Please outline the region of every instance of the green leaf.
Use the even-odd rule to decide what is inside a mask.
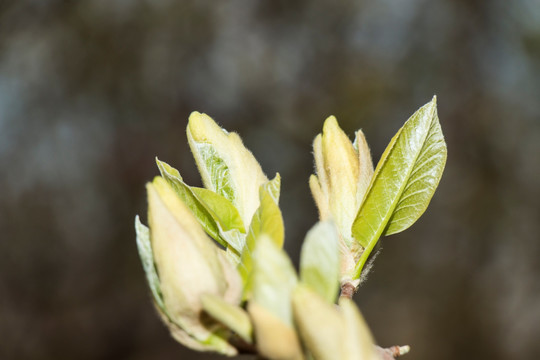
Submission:
[[[150,233],[149,228],[143,225],[140,221],[139,215],[135,217],[135,226],[137,239],[136,239],[138,250],[146,277],[153,296],[153,298],[157,306],[165,312],[162,294],[161,291],[159,278],[154,264],[154,260],[150,238]]]
[[[190,116],[187,129],[187,139],[203,181],[204,187],[215,192],[229,200],[238,210],[244,224],[248,224],[258,206],[258,201],[257,197],[260,185],[264,184],[268,180],[253,155],[243,144],[239,136],[235,133],[230,133],[218,126],[208,115],[194,112]]]
[[[260,186],[260,203],[259,207],[253,216],[242,253],[240,263],[238,269],[244,282],[244,295],[245,299],[249,295],[251,288],[250,280],[253,263],[253,253],[257,242],[261,235],[266,234],[278,247],[282,247],[284,239],[284,227],[281,212],[277,203],[275,193],[279,194],[280,182],[280,177],[277,173],[274,179]]]
[[[242,221],[235,207],[225,198],[214,193],[211,196],[211,191],[204,189],[191,187],[184,183],[178,171],[166,163],[156,158],[156,162],[162,176],[175,191],[186,206],[190,209],[206,232],[210,236],[220,244],[228,249],[232,248],[237,254],[241,254],[242,245],[232,237],[225,236],[224,232],[236,229],[240,231],[245,232]]]
[[[267,310],[287,325],[293,327],[291,301],[292,291],[297,287],[297,277],[293,266],[290,260],[284,251],[279,247],[275,243],[268,235],[262,234],[257,242],[253,257],[253,301]]]
[[[338,233],[333,222],[326,221],[317,223],[308,233],[302,247],[300,262],[300,277],[302,282],[307,285],[324,299],[331,303],[335,302],[339,289],[340,264],[338,244]]]
[[[221,298],[210,294],[204,294],[201,298],[203,309],[214,318],[232,330],[237,334],[245,341],[250,344],[253,342],[253,329],[248,315],[246,311],[239,307],[231,304],[225,301]]]
[[[232,184],[233,182],[229,168],[222,157],[221,158],[213,146],[207,143],[198,143],[194,142],[201,159],[200,164],[200,168],[206,169],[202,173],[208,173],[208,178],[211,184],[209,188],[230,201],[235,201],[235,192]]]
[[[447,155],[446,146],[438,119],[436,107],[436,97],[432,101],[425,105],[412,115],[393,138],[383,154],[378,164],[369,189],[366,194],[362,205],[352,226],[352,233],[361,246],[365,248],[355,270],[355,277],[359,278],[361,270],[373,248],[381,235],[390,235],[404,230],[413,224],[426,209],[442,175]]]
[[[212,216],[217,223],[222,227],[223,231],[228,231],[232,229],[236,229],[245,233],[245,230],[243,222],[237,210],[231,202],[222,196],[215,193],[207,189],[195,187],[191,187],[192,191],[211,213]]]
[[[279,204],[280,194],[280,192],[281,178],[279,173],[276,173],[275,177],[271,180],[264,183],[262,186],[269,195],[271,196],[277,206]]]

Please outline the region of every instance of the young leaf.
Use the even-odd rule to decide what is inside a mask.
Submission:
[[[220,237],[218,225],[204,205],[192,191],[191,187],[184,183],[182,178],[177,170],[172,167],[168,164],[156,158],[156,162],[161,175],[174,190],[186,206],[190,209],[206,232],[210,236],[224,247],[227,247],[227,243]]]
[[[164,310],[164,305],[160,287],[159,278],[154,264],[154,260],[150,238],[150,230],[140,222],[139,216],[136,216],[135,221],[136,239],[138,250],[146,277],[153,296],[153,298],[157,306]]]
[[[227,342],[226,338],[228,334],[223,334],[223,329],[219,328],[212,331],[207,337],[200,340],[196,338],[190,333],[171,320],[171,319],[163,310],[156,306],[158,313],[174,339],[185,346],[196,351],[214,351],[229,356],[237,355],[237,350]]]
[[[211,213],[212,216],[225,232],[235,228],[241,232],[245,232],[244,224],[237,210],[230,201],[225,198],[224,197],[204,188],[192,187],[191,189]]]
[[[293,294],[292,301],[295,323],[297,327],[299,335],[306,347],[316,360],[325,360],[344,359],[344,353],[343,340],[346,336],[344,327],[345,322],[341,314],[336,306],[328,302],[309,289],[300,284]]]
[[[262,359],[289,360],[305,360],[298,336],[295,330],[292,326],[286,324],[274,314],[255,302],[249,301],[247,309],[253,323],[256,341],[257,350]]]
[[[135,220],[135,224],[137,236],[137,245],[141,259],[153,297],[154,304],[163,321],[167,326],[172,335],[177,341],[194,350],[205,351],[216,351],[225,355],[233,356],[237,353],[236,349],[229,344],[221,335],[219,329],[214,330],[203,340],[197,339],[190,333],[173,321],[164,305],[160,282],[155,268],[150,238],[149,229],[141,223],[138,215]]]
[[[328,221],[318,223],[308,232],[302,247],[300,262],[300,277],[302,282],[307,285],[329,303],[333,303],[338,295],[339,287],[340,265],[338,243],[338,234],[334,224]]]
[[[225,198],[206,189],[191,187],[184,183],[178,171],[166,163],[156,158],[156,162],[162,176],[175,191],[186,206],[190,209],[206,232],[210,236],[225,248],[232,249],[236,254],[240,254],[242,246],[233,236],[226,236],[225,232],[235,229],[245,233],[245,231],[242,220],[239,215],[235,207]]]
[[[259,352],[266,358],[273,359],[285,359],[298,360],[303,359],[302,353],[298,338],[294,330],[292,315],[291,299],[293,290],[297,287],[296,273],[291,262],[283,250],[278,247],[268,235],[262,234],[257,241],[256,247],[253,256],[253,296],[248,305],[248,311],[253,322]]]
[[[258,162],[254,158],[250,151],[246,149],[238,135],[234,133],[229,133],[217,125],[209,116],[194,111],[190,116],[187,131],[188,142],[192,151],[205,187],[228,199],[238,210],[245,224],[247,224],[258,207],[257,195],[260,186],[267,181]]]
[[[279,247],[283,246],[284,236],[284,227],[280,209],[275,199],[275,193],[279,194],[280,182],[280,177],[278,173],[274,179],[261,186],[259,195],[260,199],[260,204],[252,219],[246,239],[245,245],[242,252],[241,259],[238,269],[244,281],[244,297],[248,296],[251,290],[250,280],[253,264],[253,252],[256,246],[256,243],[262,234],[266,235]]]
[[[252,335],[253,329],[248,314],[241,308],[225,301],[221,298],[210,294],[206,294],[201,297],[201,299],[204,310],[214,318],[232,330],[242,338],[246,342],[251,344],[253,341]]]
[[[393,138],[383,154],[377,166],[372,182],[352,227],[353,237],[365,248],[355,270],[355,277],[359,278],[361,270],[373,248],[381,235],[390,235],[404,230],[413,224],[421,215],[425,211],[441,177],[446,160],[446,146],[437,116],[436,105],[436,99],[434,99],[414,113]]]
[[[292,327],[291,293],[296,288],[297,282],[296,274],[293,266],[290,260],[284,251],[276,245],[272,239],[267,235],[264,234],[259,237],[254,253],[253,261],[253,301],[265,308],[286,324]]]
[[[160,281],[166,313],[173,322],[199,341],[204,341],[211,338],[214,330],[207,322],[203,322],[200,316],[202,306],[200,297],[204,294],[214,294],[233,304],[239,304],[241,295],[241,287],[232,283],[240,283],[239,275],[232,264],[220,257],[220,250],[207,236],[191,212],[179,198],[174,191],[162,177],[156,177],[153,182],[147,185],[149,209],[148,217],[153,255]],[[236,277],[237,281],[232,281],[232,277]]]
[[[343,359],[380,360],[375,351],[374,342],[369,328],[359,310],[351,299],[345,298],[340,298],[339,303],[342,315],[345,322],[344,331],[345,336],[343,340],[343,347],[344,355]]]

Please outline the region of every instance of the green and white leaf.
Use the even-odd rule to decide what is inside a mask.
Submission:
[[[297,287],[297,278],[295,270],[290,260],[284,251],[266,234],[262,234],[257,241],[256,247],[253,256],[253,281],[252,300],[267,310],[282,321],[286,325],[293,327],[292,316],[291,301],[292,291]]]
[[[178,171],[166,163],[156,158],[156,162],[162,176],[175,191],[180,198],[192,212],[206,232],[210,236],[224,247],[231,250],[239,255],[243,246],[242,237],[237,234],[237,232],[245,232],[244,225],[242,220],[236,208],[225,198],[209,190],[201,188],[191,187],[184,183]]]
[[[271,196],[277,206],[279,204],[280,194],[281,178],[279,173],[276,173],[274,179],[265,182],[262,186],[267,193]],[[259,191],[259,197],[260,195],[260,189]]]
[[[142,224],[138,215],[135,217],[136,240],[138,250],[146,277],[156,305],[165,312],[162,294],[161,291],[159,278],[154,264],[154,260],[150,238],[150,233],[149,228]]]
[[[244,298],[248,297],[251,290],[251,274],[253,266],[253,253],[256,246],[257,242],[263,234],[269,237],[277,247],[281,248],[284,241],[284,226],[281,212],[277,203],[275,194],[279,194],[280,182],[280,177],[277,173],[274,179],[261,186],[259,195],[260,199],[260,204],[252,219],[243,250],[238,268],[244,282]]]
[[[338,244],[338,235],[337,230],[333,222],[328,221],[318,223],[308,232],[302,247],[300,262],[300,277],[301,281],[317,293],[329,303],[334,303],[338,294],[339,288],[340,264],[340,260]]]
[[[208,115],[194,112],[190,116],[187,131],[187,138],[203,181],[204,186],[229,200],[238,210],[244,224],[248,224],[258,206],[258,188],[268,180],[262,171],[261,167],[250,151],[245,148],[239,136],[235,133],[229,133],[217,125]]]
[[[221,227],[224,231],[228,231],[232,229],[235,229],[245,233],[244,224],[237,210],[231,202],[222,196],[215,193],[208,189],[195,187],[191,187],[192,191],[211,213],[211,214],[214,219]]]
[[[359,278],[361,270],[373,248],[381,235],[390,235],[404,230],[410,226],[420,217],[427,207],[442,175],[446,160],[447,153],[446,146],[437,115],[435,97],[431,102],[425,105],[412,115],[393,138],[383,154],[378,164],[370,186],[367,192],[362,205],[352,226],[352,233],[355,239],[365,248],[355,270],[355,277]]]
[[[195,146],[200,157],[200,164],[199,169],[203,169],[201,172],[205,186],[209,189],[231,201],[231,202],[235,200],[235,190],[233,186],[233,182],[229,168],[224,159],[220,157],[214,146],[208,143],[204,143],[194,142]]]
[[[210,294],[206,294],[201,297],[201,299],[204,310],[214,318],[226,326],[240,336],[245,341],[250,344],[253,342],[253,329],[247,312],[238,306],[233,305],[225,301],[221,298]]]

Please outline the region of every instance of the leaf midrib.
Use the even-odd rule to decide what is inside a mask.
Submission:
[[[428,128],[422,140],[422,145],[416,155],[407,172],[406,180],[402,183],[396,196],[395,197],[389,210],[379,225],[375,234],[369,241],[367,246],[362,253],[355,269],[354,278],[357,279],[360,277],[361,271],[366,261],[377,241],[372,240],[379,238],[386,227],[388,222],[391,217],[408,182],[415,165],[420,155],[423,151],[425,147],[427,138],[430,133],[434,118],[435,106],[432,106],[430,114],[429,113],[430,119]],[[393,145],[377,173],[374,177],[374,180],[386,164],[388,159],[395,149],[396,144],[402,132],[401,130]],[[369,190],[371,192],[371,186]]]

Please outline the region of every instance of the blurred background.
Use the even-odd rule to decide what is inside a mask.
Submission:
[[[327,115],[335,114],[347,133],[363,128],[376,162],[392,136],[415,110],[437,94],[440,118],[449,153],[445,174],[426,214],[409,230],[382,240],[383,249],[368,280],[355,297],[381,346],[411,344],[410,359],[534,359],[540,357],[540,16],[540,3],[534,0],[450,1],[407,0],[351,1],[190,1],[158,0],[0,1],[0,359],[216,359],[220,356],[195,353],[174,342],[154,312],[135,245],[134,216],[146,217],[145,183],[156,176],[155,155],[179,169],[189,184],[201,185],[186,142],[185,129],[191,110],[206,112],[225,128],[239,132],[268,175],[282,174],[282,208],[286,224],[286,249],[296,261],[304,234],[318,218],[307,184],[313,165],[311,143]]]

